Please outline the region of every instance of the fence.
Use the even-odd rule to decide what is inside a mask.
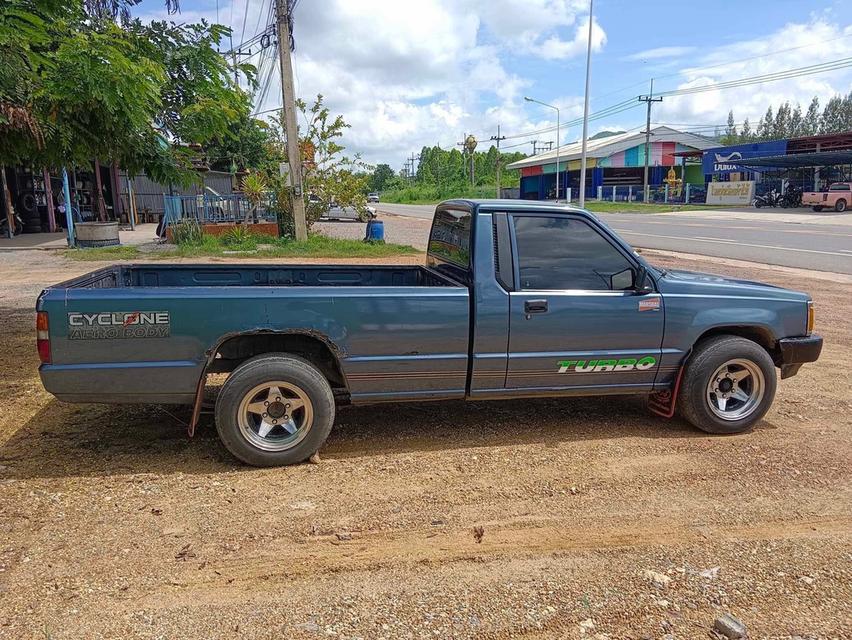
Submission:
[[[706,186],[701,184],[688,184],[684,187],[671,188],[667,185],[657,186],[650,186],[648,190],[648,203],[668,204],[704,203],[706,196]],[[645,197],[643,185],[614,185],[610,186],[597,186],[597,197],[598,201],[621,202],[645,202]]]
[[[201,223],[234,223],[263,221],[268,222],[273,222],[277,220],[277,215],[273,207],[272,194],[267,194],[263,201],[256,207],[246,198],[242,195],[237,194],[227,195],[214,195],[207,193],[201,195],[191,196],[174,196],[164,195],[163,199],[166,222],[170,224],[188,218],[194,219]]]

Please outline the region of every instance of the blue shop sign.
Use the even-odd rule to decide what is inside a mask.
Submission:
[[[761,157],[785,155],[787,150],[787,140],[772,141],[728,146],[708,149],[704,151],[702,162],[703,174],[723,174],[745,170],[736,162]]]

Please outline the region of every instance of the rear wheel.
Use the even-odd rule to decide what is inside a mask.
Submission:
[[[231,373],[223,386],[216,403],[216,426],[222,442],[231,453],[245,463],[255,466],[275,466],[293,464],[306,460],[323,445],[331,429],[335,414],[334,398],[330,385],[322,373],[306,360],[287,354],[268,354],[248,360]]]
[[[740,433],[749,429],[765,415],[773,401],[777,384],[774,364],[770,356],[761,346],[750,340],[735,336],[719,336],[702,342],[697,347],[684,372],[684,381],[678,401],[680,411],[685,419],[703,431],[720,434]]]
[[[834,206],[836,212],[841,212],[845,211],[847,207],[847,203],[846,200],[842,199],[838,199],[835,204],[835,208]]]

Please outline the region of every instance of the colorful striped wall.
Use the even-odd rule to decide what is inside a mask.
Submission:
[[[645,145],[641,144],[620,152],[616,153],[606,158],[599,159],[597,165],[601,167],[640,167],[645,165]],[[687,151],[693,148],[673,142],[651,142],[651,153],[649,164],[653,166],[668,166],[679,165],[681,162],[680,158],[673,156],[676,151]]]

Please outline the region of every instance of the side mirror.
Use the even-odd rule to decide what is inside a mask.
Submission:
[[[649,293],[653,291],[653,288],[648,281],[647,269],[644,265],[640,265],[637,271],[633,288],[640,293]]]

